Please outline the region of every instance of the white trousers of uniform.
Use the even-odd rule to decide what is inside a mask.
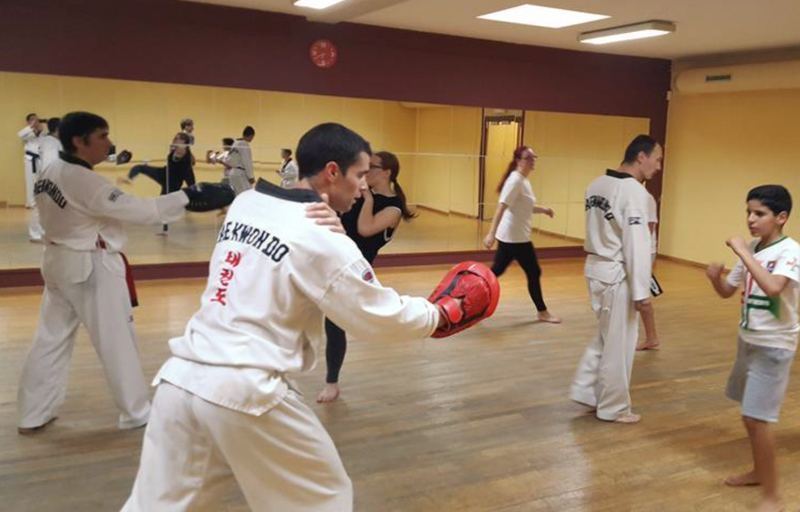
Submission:
[[[93,345],[100,359],[115,403],[120,410],[119,429],[135,428],[147,423],[150,411],[149,390],[140,365],[131,316],[131,305],[124,273],[107,268],[103,262],[104,258],[120,258],[119,254],[105,254],[99,250],[91,253],[91,272],[84,281],[76,283],[61,281],[54,283],[45,276],[45,285],[37,331],[25,361],[18,391],[18,427],[28,428],[40,426],[57,416],[58,410],[65,400],[68,371],[78,325],[82,323],[87,328]]]
[[[167,382],[162,381],[155,395],[152,414],[145,433],[140,465],[131,496],[122,508],[123,512],[171,512],[218,510],[215,506],[231,477],[237,481],[252,511],[259,512],[350,512],[354,509],[352,485],[332,440],[316,416],[294,391],[290,391],[279,404],[261,416],[254,416],[213,404]]]
[[[238,195],[252,188],[245,171],[242,169],[232,168],[228,177],[229,183],[236,193]]]
[[[29,208],[33,207],[35,205],[34,198],[34,186],[37,176],[37,174],[33,172],[33,162],[30,156],[24,155],[24,171],[26,187],[26,199],[25,206]]]
[[[587,347],[579,364],[570,392],[571,399],[596,409],[596,416],[601,420],[612,421],[631,410],[631,399],[629,390],[636,345],[638,336],[638,313],[631,298],[628,284],[626,278],[613,284],[587,277],[588,285],[592,308],[598,319],[598,335]]]
[[[44,234],[44,231],[41,225],[40,220],[37,204],[36,206],[35,201],[30,211],[29,224],[28,232],[30,240],[41,241]]]

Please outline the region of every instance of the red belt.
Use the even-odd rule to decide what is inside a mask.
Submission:
[[[132,307],[138,307],[138,299],[131,267],[127,258],[124,253],[120,252],[119,253],[122,258],[125,268],[125,277],[130,299]],[[97,242],[98,248],[105,250],[107,247],[105,241],[100,238]]]

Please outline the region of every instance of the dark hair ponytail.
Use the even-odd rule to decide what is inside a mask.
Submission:
[[[524,145],[519,147],[514,151],[513,158],[508,165],[507,169],[504,175],[497,188],[497,192],[501,193],[505,182],[512,172],[517,169],[519,159],[521,159],[524,152],[533,150],[529,147]]]
[[[401,215],[403,220],[409,220],[417,216],[416,214],[411,212],[407,206],[407,200],[402,188],[397,179],[399,174],[400,168],[399,162],[397,158],[394,154],[387,151],[381,151],[374,154],[381,159],[382,168],[390,171],[390,180],[393,186],[394,191],[400,202]]]

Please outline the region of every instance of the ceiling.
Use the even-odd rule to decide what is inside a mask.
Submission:
[[[347,22],[532,45],[626,55],[678,59],[707,55],[759,51],[780,48],[800,47],[800,0],[449,0],[349,0],[328,9],[320,11],[294,6],[292,0],[183,0],[306,16],[309,20],[332,23]],[[479,15],[516,6],[524,3],[582,11],[611,16],[607,19],[560,29],[541,28],[477,19]],[[677,31],[670,35],[649,39],[617,43],[599,47],[576,42],[579,33],[654,19],[671,21],[677,24]]]

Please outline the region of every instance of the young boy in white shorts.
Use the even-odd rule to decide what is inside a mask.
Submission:
[[[726,396],[741,403],[743,420],[751,444],[755,469],[745,474],[729,476],[724,483],[731,486],[762,485],[763,499],[756,510],[760,512],[783,511],[783,505],[778,494],[774,436],[769,424],[777,422],[787,386],[791,367],[798,341],[798,294],[800,278],[800,244],[781,233],[791,211],[792,202],[789,192],[781,185],[764,185],[752,189],[747,196],[747,220],[751,235],[758,238],[749,243],[740,237],[729,238],[726,242],[740,260],[726,278],[722,277],[723,265],[717,262],[708,266],[707,275],[717,293],[724,298],[732,296],[740,286],[744,286],[737,356],[727,384]]]

